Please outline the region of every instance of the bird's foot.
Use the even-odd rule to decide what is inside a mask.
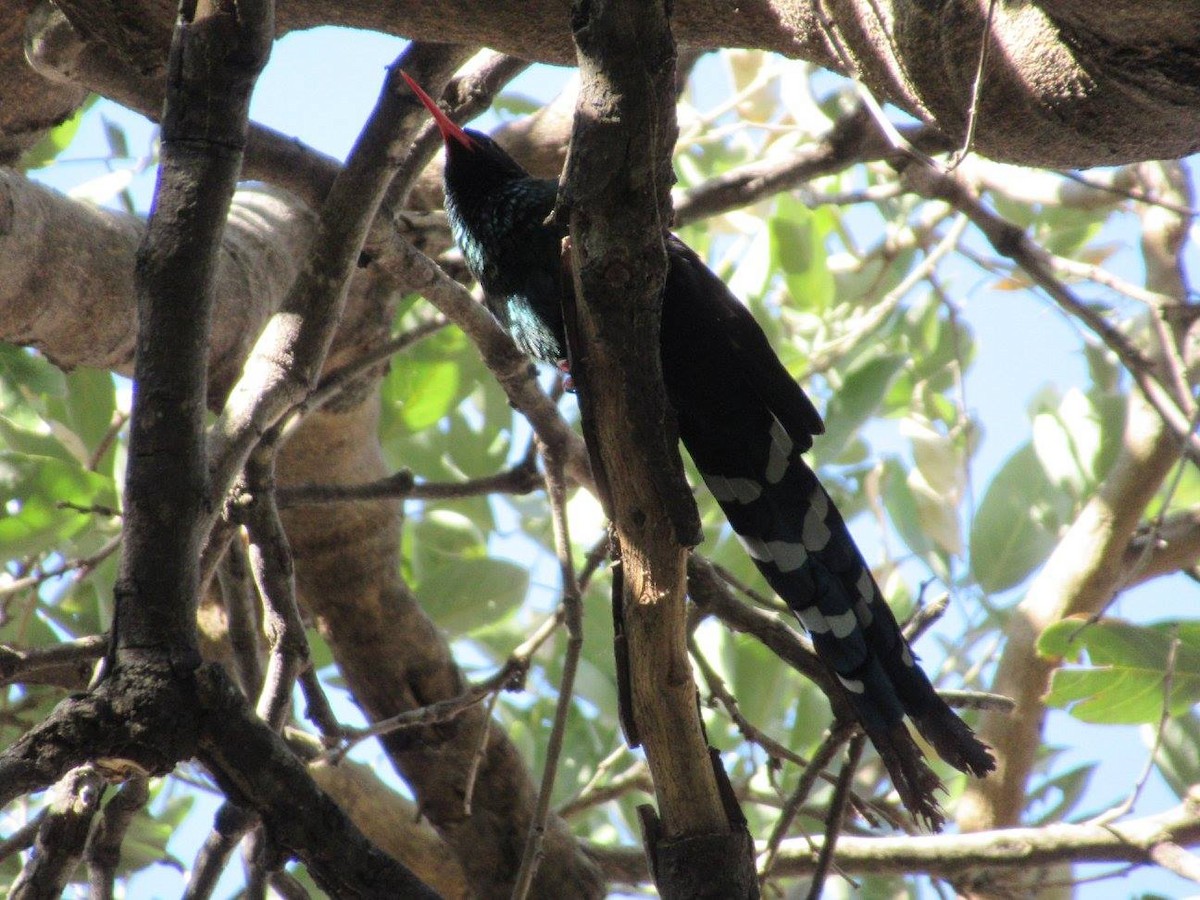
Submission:
[[[557,360],[556,365],[562,376],[563,387],[566,392],[575,393],[575,384],[570,371],[569,361],[565,359]]]

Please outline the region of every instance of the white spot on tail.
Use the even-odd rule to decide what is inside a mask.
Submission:
[[[805,515],[802,531],[802,541],[809,550],[815,552],[823,550],[831,537],[831,532],[825,522],[829,507],[829,500],[823,489],[818,486],[811,495],[809,507]]]
[[[855,610],[863,627],[869,627],[873,621],[873,614],[871,607],[875,594],[874,582],[869,570],[865,566],[855,586],[861,598],[855,603]]]
[[[816,606],[810,606],[802,609],[796,610],[796,615],[807,630],[813,634],[824,634],[830,631],[830,626],[825,617]]]
[[[804,545],[799,543],[782,541],[769,541],[765,545],[769,552],[772,560],[781,573],[787,573],[800,569],[807,561],[808,553]]]
[[[765,542],[757,538],[747,537],[740,534],[735,534],[738,540],[749,555],[754,559],[761,562],[766,562],[771,560],[771,553]]]
[[[762,488],[760,484],[750,479],[742,478],[728,478],[721,476],[701,473],[704,480],[709,490],[718,502],[748,504],[758,499],[762,493]]]
[[[853,610],[848,610],[842,614],[826,617],[832,629],[834,636],[840,639],[844,639],[854,632],[858,625],[858,620]]]
[[[856,585],[858,591],[863,600],[869,603],[874,599],[874,583],[869,570],[864,567]]]
[[[776,484],[782,479],[787,469],[794,447],[794,443],[779,421],[775,418],[770,429],[770,442],[768,460],[765,474],[766,480],[769,484]]]
[[[837,674],[838,679],[846,689],[856,694],[863,694],[866,690],[863,681],[856,679],[849,679]]]

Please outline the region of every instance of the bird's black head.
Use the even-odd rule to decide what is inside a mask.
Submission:
[[[487,192],[507,182],[530,178],[529,174],[502,148],[490,137],[472,129],[464,129],[449,119],[436,103],[407,73],[401,72],[404,79],[433,117],[444,140],[446,156],[445,178],[447,194],[462,194],[466,192]]]

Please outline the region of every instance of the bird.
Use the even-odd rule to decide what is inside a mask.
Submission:
[[[779,359],[751,313],[685,242],[668,232],[663,235],[669,264],[662,296],[661,367],[667,398],[675,413],[681,442],[753,563],[811,636],[817,655],[839,681],[862,728],[879,753],[904,805],[933,831],[945,820],[934,794],[942,785],[905,725],[906,717],[946,764],[979,778],[996,768],[992,752],[938,694],[920,665],[834,502],[802,455],[825,428],[816,407]],[[444,143],[444,203],[452,234],[492,313],[526,355],[566,370],[568,358],[562,311],[561,245],[568,229],[551,218],[559,188],[558,180],[534,178],[490,136],[454,123],[412,77],[402,72],[406,82],[433,117]]]

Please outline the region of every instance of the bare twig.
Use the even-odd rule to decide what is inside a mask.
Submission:
[[[96,769],[90,766],[83,766],[70,771],[53,789],[48,810],[39,828],[32,855],[13,884],[8,896],[17,900],[39,900],[43,898],[60,896],[84,853],[89,830],[103,795],[104,780]]]
[[[257,697],[261,693],[263,676],[260,656],[261,606],[251,577],[244,542],[239,538],[229,541],[228,548],[218,567],[217,575],[228,624],[229,641],[233,659],[234,674],[247,698]]]
[[[808,769],[810,762],[764,732],[748,720],[741,711],[737,700],[707,659],[700,651],[693,636],[689,636],[689,651],[713,699],[720,703],[745,739],[750,743],[760,745],[772,759],[790,762],[801,769]],[[850,801],[864,817],[872,818],[871,802],[851,792]],[[835,784],[837,779],[822,771],[821,778]],[[891,820],[890,812],[881,808],[880,812]]]
[[[1054,275],[1049,254],[1028,238],[1024,231],[986,208],[962,181],[953,175],[922,164],[909,164],[903,171],[905,183],[924,196],[949,202],[968,216],[1000,254],[1011,259],[1066,312],[1079,320],[1113,351],[1133,377],[1141,392],[1180,441],[1187,457],[1200,463],[1200,437],[1193,432],[1187,416],[1157,377],[1152,363],[1121,330],[1109,322],[1100,312],[1081,300]]]
[[[271,432],[257,446],[247,462],[246,481],[252,500],[245,509],[246,528],[249,538],[249,557],[256,587],[263,602],[264,629],[268,642],[268,662],[257,707],[258,715],[276,731],[281,730],[291,711],[292,690],[299,672],[310,666],[309,649],[296,598],[292,555],[274,500],[274,467],[277,432]]]
[[[149,781],[144,775],[133,775],[105,806],[90,834],[86,846],[86,857],[89,871],[90,897],[94,900],[111,900],[124,837],[135,816],[146,804],[149,798]]]
[[[0,842],[0,862],[17,853],[24,852],[33,846],[47,811],[43,808],[34,816],[15,830],[7,837]]]
[[[1160,861],[1154,855],[1171,856],[1171,846],[1188,847],[1200,842],[1200,808],[1191,799],[1162,813],[1103,826],[1059,823],[1037,827],[1006,828],[966,834],[906,835],[891,837],[856,837],[841,835],[836,854],[838,869],[848,874],[911,876],[918,873],[953,879],[958,890],[967,894],[977,878],[980,888],[996,888],[996,877],[1003,872],[1020,872],[1057,863],[1124,862],[1141,865]],[[591,844],[588,850],[612,876],[628,883],[644,883],[650,879],[645,859],[639,848],[613,848]],[[810,875],[815,867],[815,851],[823,841],[820,837],[797,837],[781,842],[774,872],[777,877]],[[767,849],[760,841],[759,851]]]
[[[765,856],[759,870],[759,879],[762,883],[769,878],[774,867],[784,839],[797,813],[823,771],[828,766],[844,744],[851,740],[855,727],[844,725],[833,729],[823,741],[808,766],[802,773],[797,785],[785,804],[773,827],[764,852]]]
[[[323,376],[315,389],[294,407],[284,430],[285,435],[311,412],[322,407],[340,394],[365,374],[392,356],[403,352],[425,339],[443,330],[450,322],[442,316],[435,316],[394,337],[350,363]]]
[[[524,495],[536,490],[541,484],[541,479],[534,466],[522,462],[504,471],[458,483],[416,482],[410,470],[403,470],[375,482],[353,485],[327,485],[297,484],[277,489],[278,502],[281,509],[308,504],[350,502],[369,499],[391,498],[421,500],[451,499],[494,494]]]
[[[257,822],[257,816],[227,801],[217,812],[214,818],[213,830],[209,833],[192,866],[182,900],[207,900],[211,897],[219,879],[236,847],[241,840]]]
[[[78,664],[88,666],[105,653],[108,645],[107,635],[95,635],[40,648],[20,649],[0,644],[0,683],[5,684],[28,680],[47,670]]]
[[[491,730],[494,711],[500,695],[498,691],[494,691],[488,699],[477,746],[466,772],[463,789],[463,815],[470,817],[472,809],[472,800],[480,768],[486,755],[487,748]]]
[[[823,892],[825,877],[833,862],[834,851],[840,834],[847,804],[851,796],[851,785],[864,748],[866,737],[860,732],[851,739],[848,746],[846,759],[838,776],[826,819],[824,838],[817,857],[808,896],[809,900],[818,900]]]
[[[951,170],[972,151],[988,57],[992,41],[992,31],[996,4],[996,0],[989,0],[987,12],[982,32],[976,70],[973,81],[966,128],[961,147],[956,152],[948,165]]]
[[[715,177],[683,193],[675,203],[675,222],[680,226],[749,205],[781,192],[793,189],[820,176],[839,172],[855,164],[896,155],[898,151],[870,125],[870,118],[861,107],[837,121],[827,133],[785,158],[752,162]],[[929,150],[947,149],[949,145],[939,133],[925,125],[901,129],[906,143]]]
[[[653,795],[653,783],[647,766],[643,760],[637,760],[625,770],[601,783],[600,779],[604,776],[606,769],[604,760],[598,767],[593,777],[579,792],[575,797],[562,804],[557,811],[560,816],[567,818],[611,800],[617,799],[633,791],[639,791],[648,795]],[[609,759],[627,752],[627,748],[620,746]]]
[[[367,739],[402,729],[428,726],[453,719],[491,695],[503,690],[519,689],[527,674],[534,654],[564,621],[564,614],[561,607],[554,615],[548,617],[523,643],[513,650],[503,666],[491,677],[470,687],[458,696],[404,712],[361,729],[342,728],[346,743],[341,747],[327,754],[328,759],[335,763],[341,759],[356,745]]]
[[[102,562],[114,553],[121,546],[121,535],[116,535],[108,540],[99,550],[87,556],[69,560],[51,569],[36,570],[32,574],[13,579],[0,585],[0,599],[19,593],[25,590],[36,588],[46,581],[74,572],[79,580],[84,578]]]
[[[514,900],[524,900],[531,888],[538,864],[560,755],[565,737],[567,719],[573,700],[574,683],[583,643],[582,619],[583,613],[582,597],[575,575],[566,511],[567,496],[563,461],[551,451],[544,451],[546,485],[551,507],[556,552],[558,556],[563,583],[562,608],[567,631],[567,643],[553,726],[546,748],[546,756],[535,814],[531,822],[521,865],[513,892]]]
[[[344,730],[336,718],[316,671],[313,667],[309,666],[301,671],[299,679],[306,706],[305,717],[316,726],[326,746],[331,746],[342,737]]]

